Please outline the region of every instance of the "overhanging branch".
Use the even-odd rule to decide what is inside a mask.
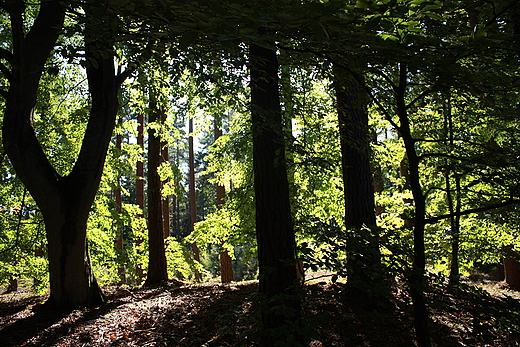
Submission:
[[[440,221],[444,219],[452,218],[453,217],[466,215],[474,213],[484,212],[490,210],[515,204],[520,203],[520,200],[511,199],[513,200],[508,200],[501,203],[494,204],[477,208],[452,213],[438,216],[425,219],[425,224],[432,224]]]

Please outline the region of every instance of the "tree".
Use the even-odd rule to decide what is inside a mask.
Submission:
[[[234,275],[231,256],[229,255],[228,251],[224,249],[219,252],[221,279],[221,283],[230,283],[235,280]],[[217,209],[221,209],[224,202],[225,187],[221,184],[217,183],[216,188],[216,199]],[[214,122],[214,141],[217,141],[222,135],[222,116],[220,117],[215,117]]]
[[[335,87],[342,158],[342,166],[345,206],[345,222],[348,232],[347,243],[349,258],[347,265],[347,272],[351,298],[355,301],[369,302],[368,292],[380,283],[381,268],[378,235],[376,228],[375,205],[372,178],[370,167],[368,119],[367,109],[368,97],[365,91],[362,78],[359,74],[336,65],[334,69],[334,87]]]
[[[147,277],[145,283],[147,285],[157,284],[168,279],[164,242],[162,196],[162,185],[158,170],[161,163],[161,140],[158,132],[154,129],[153,125],[157,125],[157,122],[164,118],[163,116],[164,110],[158,106],[154,99],[150,103],[148,140],[148,229],[149,259]]]
[[[249,57],[252,129],[253,133],[253,166],[255,193],[256,221],[256,230],[258,246],[259,274],[260,292],[270,299],[280,300],[278,305],[282,305],[285,309],[271,307],[262,314],[262,323],[267,331],[284,329],[285,319],[297,319],[299,314],[299,301],[294,297],[297,280],[295,265],[295,237],[292,223],[289,194],[289,188],[286,169],[284,136],[278,87],[278,64],[275,50],[256,43],[251,43],[249,47]],[[265,336],[263,346],[274,346],[276,340],[287,336],[275,337],[275,333]]]
[[[14,1],[1,6],[11,15],[12,41],[12,61],[3,127],[4,147],[17,173],[40,208],[44,218],[48,243],[50,290],[49,304],[58,307],[73,307],[98,304],[104,301],[104,297],[92,273],[86,241],[86,221],[101,178],[104,162],[118,110],[117,92],[123,77],[115,74],[114,61],[111,51],[113,37],[108,25],[109,15],[92,18],[92,4],[85,5],[84,10],[89,16],[85,31],[86,70],[91,98],[91,107],[89,120],[79,155],[71,172],[64,176],[60,175],[51,164],[40,146],[31,122],[38,93],[39,83],[45,64],[55,45],[63,27],[66,7],[58,1],[41,1],[39,13],[27,33],[23,22],[24,1]],[[102,40],[98,35],[104,30]]]

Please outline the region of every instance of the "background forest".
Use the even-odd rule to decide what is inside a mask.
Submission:
[[[100,285],[153,285],[169,279],[228,282],[260,279],[260,290],[269,304],[262,311],[262,346],[308,344],[304,323],[287,324],[301,319],[303,273],[328,273],[342,298],[384,306],[392,287],[399,286],[411,296],[417,345],[430,346],[428,293],[432,285],[457,292],[463,279],[476,272],[498,270],[503,259],[509,286],[520,288],[519,256],[520,132],[520,1],[332,0],[215,1],[117,0],[42,1],[0,0],[0,87],[3,129],[0,153],[0,283],[10,291],[22,283],[40,294],[50,290],[49,304],[59,307],[95,306],[105,301]]]

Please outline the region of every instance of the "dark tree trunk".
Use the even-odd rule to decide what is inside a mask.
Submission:
[[[411,273],[408,276],[410,289],[410,293],[413,302],[414,318],[417,342],[419,347],[427,347],[431,346],[428,323],[429,323],[429,316],[424,295],[425,279],[425,269],[426,263],[424,237],[425,231],[425,224],[426,202],[420,183],[419,162],[419,158],[415,150],[416,141],[412,136],[408,113],[405,101],[407,74],[407,68],[405,64],[399,64],[399,83],[395,91],[397,104],[397,108],[400,124],[400,133],[404,143],[407,159],[409,185],[414,199],[415,209],[415,213],[413,221],[414,251],[414,261]]]
[[[149,258],[147,276],[145,283],[147,285],[157,284],[168,279],[164,241],[163,223],[162,194],[161,195],[162,184],[158,172],[161,161],[161,141],[159,136],[154,129],[150,127],[148,131],[148,207],[148,224]],[[164,111],[156,106],[156,102],[150,102],[149,124],[153,124],[162,119],[158,114]]]
[[[345,223],[348,228],[354,228],[348,231],[348,251],[350,260],[347,264],[347,270],[350,296],[354,301],[371,301],[368,295],[381,281],[380,257],[376,224],[374,194],[369,156],[370,148],[370,140],[368,128],[368,116],[367,109],[368,97],[360,82],[362,79],[360,75],[355,76],[336,65],[334,72],[340,140],[341,148],[345,206]],[[364,226],[369,229],[361,230]]]
[[[285,312],[294,309],[296,318],[299,313],[299,301],[293,297],[281,298],[280,294],[294,294],[294,287],[297,283],[295,253],[295,236],[292,224],[289,195],[289,188],[286,169],[284,136],[278,87],[278,64],[275,50],[267,48],[251,43],[249,55],[252,124],[253,140],[253,166],[255,186],[256,228],[258,247],[259,273],[260,292],[270,298],[277,297],[285,308]],[[277,312],[270,310],[262,313],[262,321],[265,329],[278,329],[285,324],[285,318],[282,312]],[[283,335],[278,337],[268,336],[263,342],[263,346],[272,346],[279,339],[285,339]]]
[[[48,303],[60,307],[92,306],[104,302],[104,297],[92,273],[87,247],[86,230],[88,215],[98,187],[118,108],[117,95],[119,85],[115,74],[113,57],[104,58],[93,54],[93,48],[109,52],[111,40],[89,41],[91,26],[87,25],[85,37],[86,55],[91,63],[87,68],[87,75],[91,97],[90,115],[79,156],[69,176],[61,176],[51,165],[39,144],[32,126],[32,114],[36,101],[39,82],[45,63],[56,42],[64,22],[65,8],[57,1],[46,1],[41,4],[39,13],[30,31],[24,36],[21,8],[16,1],[11,12],[13,43],[13,68],[4,119],[3,132],[4,147],[18,175],[41,209],[45,223],[48,246],[50,281],[50,295]]]

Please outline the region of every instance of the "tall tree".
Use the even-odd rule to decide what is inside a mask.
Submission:
[[[271,299],[279,300],[279,305],[284,305],[285,311],[276,306],[262,313],[262,321],[265,329],[283,329],[289,311],[295,319],[299,312],[299,302],[293,295],[297,279],[295,265],[295,236],[292,223],[285,155],[284,135],[278,86],[278,63],[275,49],[252,43],[249,47],[249,58],[253,144],[253,166],[256,214],[256,230],[258,246],[259,274],[260,292]],[[274,346],[277,339],[282,339],[287,336],[272,334],[265,337],[262,346]]]
[[[222,283],[230,283],[235,280],[234,275],[231,257],[226,249],[219,251],[219,253],[221,280]],[[216,189],[216,198],[217,210],[223,207],[224,201],[225,187],[221,184],[217,184]],[[222,117],[215,117],[214,122],[214,141],[216,142],[221,135],[222,137]]]
[[[377,230],[376,226],[374,193],[370,163],[370,140],[368,126],[368,115],[367,110],[368,98],[363,83],[363,79],[361,75],[336,65],[334,69],[334,84],[336,95],[341,151],[345,206],[345,223],[348,230],[347,252],[349,253],[349,260],[347,264],[347,270],[350,293],[354,301],[368,301],[367,293],[371,291],[380,281],[381,269]]]
[[[59,1],[41,1],[39,13],[27,32],[24,23],[25,1],[12,1],[1,5],[11,14],[12,46],[10,81],[3,126],[4,147],[17,173],[41,209],[45,223],[48,248],[50,279],[50,291],[49,304],[61,307],[75,307],[83,305],[95,305],[104,301],[104,297],[92,273],[86,241],[87,218],[101,178],[104,162],[114,126],[118,107],[117,95],[121,79],[115,72],[112,50],[113,32],[109,15],[105,11],[103,16],[92,17],[91,4],[85,4],[84,8],[87,18],[85,33],[85,49],[87,74],[91,103],[90,116],[79,155],[71,172],[65,176],[60,175],[49,161],[41,147],[32,124],[33,113],[37,98],[39,83],[45,64],[54,47],[63,27],[66,7]]]
[[[136,203],[140,208],[143,213],[145,204],[144,199],[144,161],[141,159],[136,162],[136,195]],[[144,116],[141,112],[137,116],[137,144],[142,147],[144,152]],[[138,263],[136,270],[136,274],[139,282],[144,278],[144,271]],[[140,238],[136,240],[136,246],[138,249],[143,240]]]
[[[190,219],[191,220],[190,227],[190,231],[193,232],[195,224],[197,220],[197,212],[195,180],[195,162],[194,145],[193,122],[193,118],[190,118],[189,121],[189,183],[189,193]],[[200,251],[198,246],[196,242],[192,242],[192,250],[194,255],[194,259],[198,262],[200,262]],[[202,278],[201,274],[196,270],[195,276],[197,280],[201,280]]]
[[[149,257],[147,277],[144,284],[150,285],[159,283],[168,279],[164,242],[162,198],[162,184],[158,170],[161,163],[161,140],[159,134],[155,129],[154,125],[163,118],[164,110],[157,105],[156,101],[151,101],[150,104],[148,137],[148,169],[147,173],[148,179],[148,227]]]

